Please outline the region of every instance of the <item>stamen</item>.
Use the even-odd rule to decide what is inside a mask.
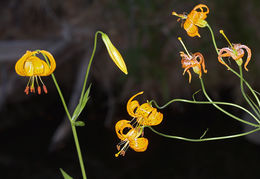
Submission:
[[[47,94],[48,93],[47,88],[44,84],[43,86],[43,91]]]
[[[222,34],[229,44],[234,51],[235,51],[234,47],[233,46],[225,34],[223,30],[218,31]]]
[[[37,88],[38,93],[40,96],[41,92],[41,87],[39,85],[37,76],[35,76],[36,82],[38,87]]]
[[[178,37],[179,42],[180,41],[186,52],[189,56],[191,58],[192,57],[189,53],[184,43],[183,42],[181,37]]]
[[[128,140],[119,152],[115,154],[115,157],[117,157],[121,154],[123,157],[125,155],[125,151],[128,149],[129,145],[129,141]],[[117,150],[119,148],[120,150],[120,146],[118,145],[117,145]]]
[[[41,94],[41,87],[39,85],[37,90],[39,95]]]
[[[30,91],[31,93],[35,93],[34,82],[34,76],[32,76],[32,80],[30,88]]]
[[[173,10],[172,15],[182,18],[180,19],[186,19],[188,17],[183,13],[184,14],[179,14],[174,11]],[[179,20],[178,19],[178,21],[179,21]]]
[[[47,94],[48,93],[47,88],[43,82],[40,76],[38,76],[39,79],[43,86],[43,91]]]
[[[32,85],[30,88],[30,92],[33,93],[35,93],[35,89]]]
[[[27,96],[29,93],[29,86],[26,86],[25,90],[24,91],[26,94]]]

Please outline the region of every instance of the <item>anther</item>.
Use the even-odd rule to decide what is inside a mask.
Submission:
[[[25,90],[24,91],[26,94],[27,96],[29,93],[29,86],[26,86]]]
[[[35,93],[35,89],[32,85],[30,88],[30,92],[33,93]]]
[[[43,91],[47,94],[48,93],[47,88],[44,84],[43,86]]]
[[[41,87],[39,85],[37,89],[39,96],[41,93]]]

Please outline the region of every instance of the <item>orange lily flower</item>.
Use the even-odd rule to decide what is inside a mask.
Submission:
[[[245,70],[248,71],[247,66],[249,62],[251,59],[251,49],[245,45],[237,44],[231,44],[230,42],[224,33],[223,30],[220,30],[220,32],[226,39],[230,45],[232,47],[226,47],[219,50],[218,59],[219,62],[224,65],[229,69],[229,67],[222,59],[222,57],[231,57],[236,61],[239,66],[242,65],[243,62],[242,59],[245,53],[243,49],[245,49],[247,52],[247,59],[244,65]]]
[[[181,19],[186,19],[183,26],[189,36],[192,37],[196,36],[200,37],[200,35],[198,32],[198,27],[204,27],[208,24],[207,23],[205,20],[209,11],[208,7],[207,6],[203,4],[198,4],[200,5],[195,6],[191,12],[187,15],[185,13],[181,14],[177,14],[174,10],[171,14],[181,18],[178,19],[178,21]]]
[[[38,50],[40,51],[27,51],[17,62],[15,66],[15,70],[18,75],[22,76],[26,76],[30,77],[26,87],[24,91],[28,96],[29,92],[29,91],[35,93],[35,89],[34,84],[36,80],[38,94],[41,94],[41,88],[39,85],[38,79],[39,79],[43,86],[43,90],[46,94],[47,93],[47,89],[42,80],[41,81],[41,76],[48,76],[52,74],[56,67],[56,63],[52,55],[48,52],[43,50]],[[37,54],[41,54],[46,57],[49,61],[50,62],[47,62],[43,60],[36,56]]]
[[[188,54],[188,55],[183,52],[180,52],[181,60],[182,68],[184,68],[184,70],[183,75],[184,75],[186,71],[189,75],[189,84],[191,81],[191,72],[188,70],[191,68],[193,68],[193,71],[198,74],[201,79],[202,73],[202,69],[204,73],[207,73],[207,70],[205,68],[205,64],[203,55],[201,53],[197,52],[191,55]],[[196,59],[199,58],[199,61]]]
[[[163,114],[159,112],[157,112],[157,109],[152,107],[150,103],[148,103],[148,102],[141,105],[138,104],[140,103],[136,100],[133,100],[135,97],[141,94],[143,94],[143,92],[139,92],[130,98],[127,104],[127,110],[130,116],[134,117],[139,124],[145,126],[152,126],[157,125],[161,123],[163,119]]]
[[[143,128],[140,127],[134,128],[133,127],[128,120],[121,120],[117,122],[115,126],[116,133],[119,139],[121,139],[121,142],[117,145],[117,149],[120,151],[114,156],[119,157],[117,156],[122,155],[124,156],[126,151],[128,148],[129,147],[133,149],[134,151],[139,152],[145,152],[148,146],[148,139],[147,139],[143,137],[139,137],[141,136],[143,132]],[[123,132],[127,129],[129,129],[130,130],[126,133]],[[119,146],[123,145],[123,147],[122,148]]]

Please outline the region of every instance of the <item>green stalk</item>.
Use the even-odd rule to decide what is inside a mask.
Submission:
[[[53,73],[52,75],[51,75],[58,92],[64,108],[66,112],[67,116],[69,119],[71,126],[72,130],[75,143],[76,148],[78,155],[78,157],[80,165],[83,178],[83,179],[87,179],[86,173],[85,170],[84,163],[82,157],[81,151],[78,138],[77,135],[76,128],[74,122],[72,120],[71,116],[69,112],[65,101],[61,91],[54,75]]]
[[[99,31],[98,30],[95,34],[94,43],[94,45],[92,53],[87,69],[85,77],[83,86],[80,98],[80,102],[81,104],[84,94],[85,90],[88,77],[91,66],[93,59],[96,49],[97,39],[98,34],[103,34],[103,32]]]
[[[243,81],[249,89],[255,98],[257,102],[259,107],[260,107],[260,101],[258,97],[255,92],[246,80],[237,73],[236,71],[229,67],[229,70],[234,73],[234,74],[240,78],[242,78]],[[218,49],[216,43],[214,34],[212,29],[208,23],[207,26],[211,34],[213,44],[218,55]],[[223,60],[221,57],[222,61],[223,61]]]
[[[157,134],[164,137],[173,139],[177,139],[191,142],[196,142],[211,141],[216,140],[227,139],[239,137],[244,136],[251,134],[260,130],[260,127],[257,128],[248,132],[247,132],[233,135],[217,137],[197,139],[192,139],[178,136],[174,136],[161,133],[157,131],[150,126],[146,126],[152,131]]]
[[[230,113],[223,109],[213,102],[209,96],[208,95],[205,89],[204,84],[202,78],[200,78],[201,86],[202,86],[202,90],[205,96],[212,104],[212,105],[225,114],[235,119],[236,120],[240,121],[241,122],[252,126],[252,123],[249,122],[237,117],[237,116],[234,115]],[[256,128],[258,125],[253,124],[255,125]],[[259,120],[256,121],[259,123]]]
[[[222,102],[218,102],[214,101],[213,102],[205,101],[195,101],[183,99],[174,99],[170,101],[169,102],[162,106],[160,106],[155,102],[157,101],[151,100],[150,103],[154,103],[154,104],[158,109],[162,109],[166,107],[170,104],[176,102],[182,102],[196,104],[210,104],[214,103],[216,104],[232,106],[240,109],[246,112],[247,113],[253,118],[257,121],[258,119],[248,110],[244,108],[243,107],[233,103]],[[248,122],[248,125],[250,125],[254,127],[259,127],[259,125],[252,123]]]
[[[250,106],[251,108],[255,113],[258,117],[259,118],[260,118],[260,114],[259,113],[248,98],[246,94],[245,94],[243,82],[243,75],[242,68],[243,67],[239,66],[240,74],[241,79],[240,77],[240,83],[241,91],[243,95],[243,96],[247,102]],[[259,121],[258,122],[259,124]]]
[[[76,148],[78,155],[78,157],[80,165],[83,178],[83,179],[87,179],[86,173],[85,170],[84,163],[82,157],[81,151],[78,138],[77,135],[75,124],[72,120],[71,116],[68,109],[64,98],[59,86],[55,77],[54,73],[51,74],[51,75],[57,90],[63,105],[65,111],[70,122],[72,130],[75,143]],[[45,60],[49,66],[49,62],[47,57],[43,54],[42,54],[45,59]]]

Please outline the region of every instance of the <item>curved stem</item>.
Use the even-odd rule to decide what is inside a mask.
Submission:
[[[213,43],[214,46],[217,53],[218,55],[218,49],[216,43],[214,34],[212,29],[208,23],[206,24],[208,25],[206,25],[210,31]]]
[[[195,101],[183,99],[174,99],[170,101],[169,102],[162,106],[160,106],[155,102],[157,101],[151,100],[150,103],[154,103],[155,105],[158,109],[162,109],[166,107],[172,103],[177,102],[182,102],[196,104],[211,104],[213,103],[223,105],[232,106],[240,109],[244,111],[250,115],[250,116],[256,120],[258,120],[251,112],[243,107],[233,103],[221,102],[211,101],[213,102],[205,101]],[[252,123],[248,123],[248,125],[250,125],[254,127],[259,127],[259,125]]]
[[[242,78],[243,81],[249,89],[255,98],[257,102],[259,107],[260,107],[260,101],[255,92],[246,80],[237,73],[236,71],[229,67],[229,70],[234,73],[234,74],[240,78]],[[211,34],[213,44],[218,55],[218,49],[216,43],[214,34],[212,29],[208,23],[207,26]],[[223,61],[223,60],[221,57],[222,61]]]
[[[230,113],[223,109],[213,102],[209,96],[208,95],[205,89],[204,84],[202,78],[200,78],[201,86],[202,86],[202,90],[205,96],[212,104],[212,105],[218,109],[225,114],[241,122],[252,126],[252,123],[249,122],[237,117],[237,116],[234,115]],[[259,125],[253,124],[257,127]]]
[[[161,133],[157,131],[150,126],[146,126],[152,131],[157,134],[164,137],[173,139],[177,139],[191,142],[198,142],[209,141],[218,140],[234,138],[243,136],[251,134],[260,130],[260,127],[257,128],[248,132],[247,132],[233,135],[217,137],[197,139],[192,139],[178,136],[174,136]]]
[[[81,103],[83,98],[86,86],[87,81],[89,74],[90,69],[93,59],[96,49],[97,39],[98,34],[103,34],[103,32],[99,31],[98,30],[95,34],[94,41],[94,45],[92,53],[88,66],[85,77],[84,82],[82,89],[81,95],[80,98],[80,103]]]
[[[259,118],[260,118],[259,111],[256,110],[256,109],[248,98],[246,94],[245,94],[243,82],[243,73],[242,68],[243,67],[239,66],[240,74],[240,85],[242,94],[245,99],[250,106],[251,108],[255,113],[258,117]],[[260,124],[259,120],[256,121]]]
[[[75,125],[72,119],[67,106],[64,98],[59,86],[55,77],[54,73],[51,74],[51,75],[57,90],[63,105],[65,111],[70,122],[72,130],[75,143],[76,148],[78,155],[78,157],[80,165],[83,178],[83,179],[87,179],[87,178],[85,170],[84,163],[83,161],[80,147]],[[45,59],[45,61],[49,64],[47,57],[43,54],[42,54]]]

